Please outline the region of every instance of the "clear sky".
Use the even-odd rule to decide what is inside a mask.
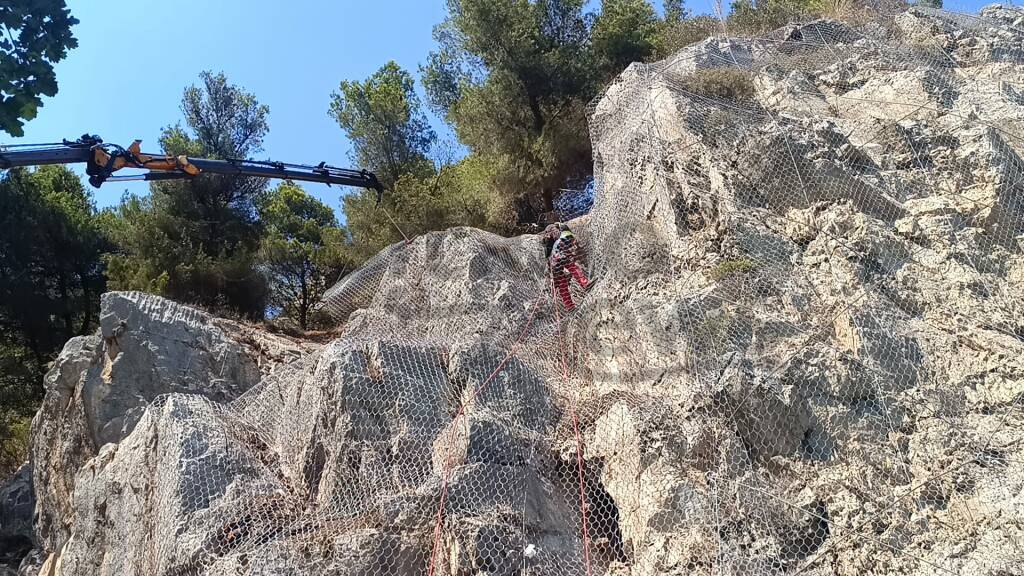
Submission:
[[[80,45],[56,67],[60,93],[45,100],[37,118],[27,124],[22,142],[50,142],[87,133],[99,134],[105,141],[128,146],[135,137],[143,140],[143,151],[159,152],[157,141],[161,128],[181,120],[180,99],[184,87],[197,81],[200,71],[224,72],[230,81],[245,88],[270,107],[270,130],[262,157],[281,161],[313,164],[323,161],[347,168],[349,147],[342,132],[327,114],[331,93],[342,79],[364,79],[390,59],[414,73],[434,46],[431,29],[445,17],[445,0],[197,0],[113,2],[90,0],[68,0],[68,6],[81,23],[73,29]],[[145,182],[106,185],[93,193],[99,207],[115,204],[126,190],[143,195],[149,188]],[[309,183],[305,188],[338,210],[341,189]],[[946,0],[947,9],[974,13],[987,2],[981,0]],[[687,4],[696,13],[711,12],[710,0],[698,0]],[[451,138],[451,134],[434,118],[439,135]]]
[[[223,71],[232,82],[245,88],[270,108],[270,131],[265,141],[263,157],[282,161],[315,164],[321,161],[348,168],[349,145],[337,124],[327,114],[331,93],[343,79],[364,79],[392,58],[413,73],[433,46],[432,27],[444,18],[444,0],[177,0],[173,2],[140,1],[123,3],[89,0],[68,0],[68,6],[80,23],[73,30],[80,45],[55,67],[60,89],[56,97],[46,99],[36,119],[26,124],[24,142],[49,142],[76,138],[86,132],[100,135],[105,141],[126,145],[136,138],[143,140],[143,151],[159,152],[158,137],[162,128],[181,120],[180,101],[184,87],[197,81],[202,70]],[[126,189],[139,194],[148,192],[147,182],[109,184],[93,192],[99,206],[115,204]],[[341,189],[310,183],[307,189],[338,209]]]

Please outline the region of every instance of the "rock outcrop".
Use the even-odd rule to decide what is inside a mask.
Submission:
[[[604,377],[594,381],[593,400],[621,397],[598,420],[587,443],[589,460],[602,464],[601,481],[615,500],[625,544],[634,554],[616,573],[921,573],[994,574],[1017,571],[1024,558],[1012,542],[1021,536],[1022,469],[1017,464],[1024,388],[1021,287],[1023,219],[1018,116],[1024,109],[1014,97],[1024,65],[1024,34],[995,19],[964,19],[938,11],[910,9],[889,28],[861,29],[826,20],[788,29],[781,41],[703,42],[654,67],[632,66],[597,105],[592,125],[602,191],[591,220],[614,223],[633,213],[633,224],[599,230],[601,254],[614,244],[624,249],[601,258],[602,283],[589,294],[580,338],[591,346],[586,365],[603,367]],[[726,101],[695,92],[691,79],[723,67],[754,86],[754,101]],[[1015,9],[991,8],[984,13],[1017,14]]]
[[[463,228],[425,235],[390,248],[330,292],[324,304],[341,324],[337,338],[324,346],[283,338],[144,294],[105,294],[100,334],[70,340],[46,380],[46,400],[33,425],[33,471],[39,573],[50,575],[333,574],[814,574],[1016,574],[1024,563],[1024,244],[1024,124],[1024,10],[993,5],[975,19],[915,7],[891,19],[856,26],[825,20],[787,27],[762,40],[712,38],[654,65],[633,65],[596,101],[591,118],[598,192],[590,215],[575,220],[592,284],[569,315],[553,299],[538,238],[509,238]]]
[[[80,473],[96,465],[94,459],[117,450],[151,408],[149,403],[163,395],[175,392],[203,397],[218,403],[231,401],[260,382],[275,365],[297,359],[315,347],[210,316],[202,312],[153,296],[136,293],[108,293],[101,298],[101,330],[95,335],[75,338],[68,342],[45,381],[46,397],[33,423],[32,440],[33,477],[36,495],[36,533],[44,551],[60,551],[73,537],[76,519],[76,494],[84,498]],[[121,482],[138,481],[146,473],[141,469],[127,471]],[[139,529],[138,523],[121,527],[129,534]],[[101,497],[95,504],[105,506]]]

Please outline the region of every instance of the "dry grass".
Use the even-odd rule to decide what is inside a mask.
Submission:
[[[727,260],[718,264],[715,268],[710,271],[710,275],[714,280],[719,281],[727,277],[735,275],[745,274],[756,269],[756,264],[749,259],[743,258],[744,259]]]

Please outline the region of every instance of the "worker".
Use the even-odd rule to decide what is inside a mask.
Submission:
[[[589,288],[590,282],[576,260],[577,256],[577,243],[574,235],[568,226],[563,223],[557,222],[548,226],[543,233],[543,239],[551,271],[553,283],[558,294],[567,311],[574,311],[575,305],[570,294],[569,283],[573,277],[584,290]]]

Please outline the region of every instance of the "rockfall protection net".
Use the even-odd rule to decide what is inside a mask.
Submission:
[[[145,489],[138,509],[175,509],[184,522],[149,516],[124,523],[154,533],[150,547],[125,560],[123,573],[160,574],[646,575],[651,574],[1024,574],[1024,351],[1022,225],[1024,221],[1024,11],[995,7],[973,18],[922,9],[853,24],[819,21],[788,27],[762,39],[711,38],[654,65],[633,65],[592,105],[591,125],[596,177],[591,213],[570,221],[578,239],[579,279],[568,269],[550,275],[540,237],[503,238],[466,228],[422,236],[383,252],[328,293],[324,304],[345,328],[342,336],[308,358],[283,367],[229,406],[182,394],[163,397],[148,410],[133,434],[152,428],[154,443],[125,461]],[[569,282],[566,296],[552,279]]]

